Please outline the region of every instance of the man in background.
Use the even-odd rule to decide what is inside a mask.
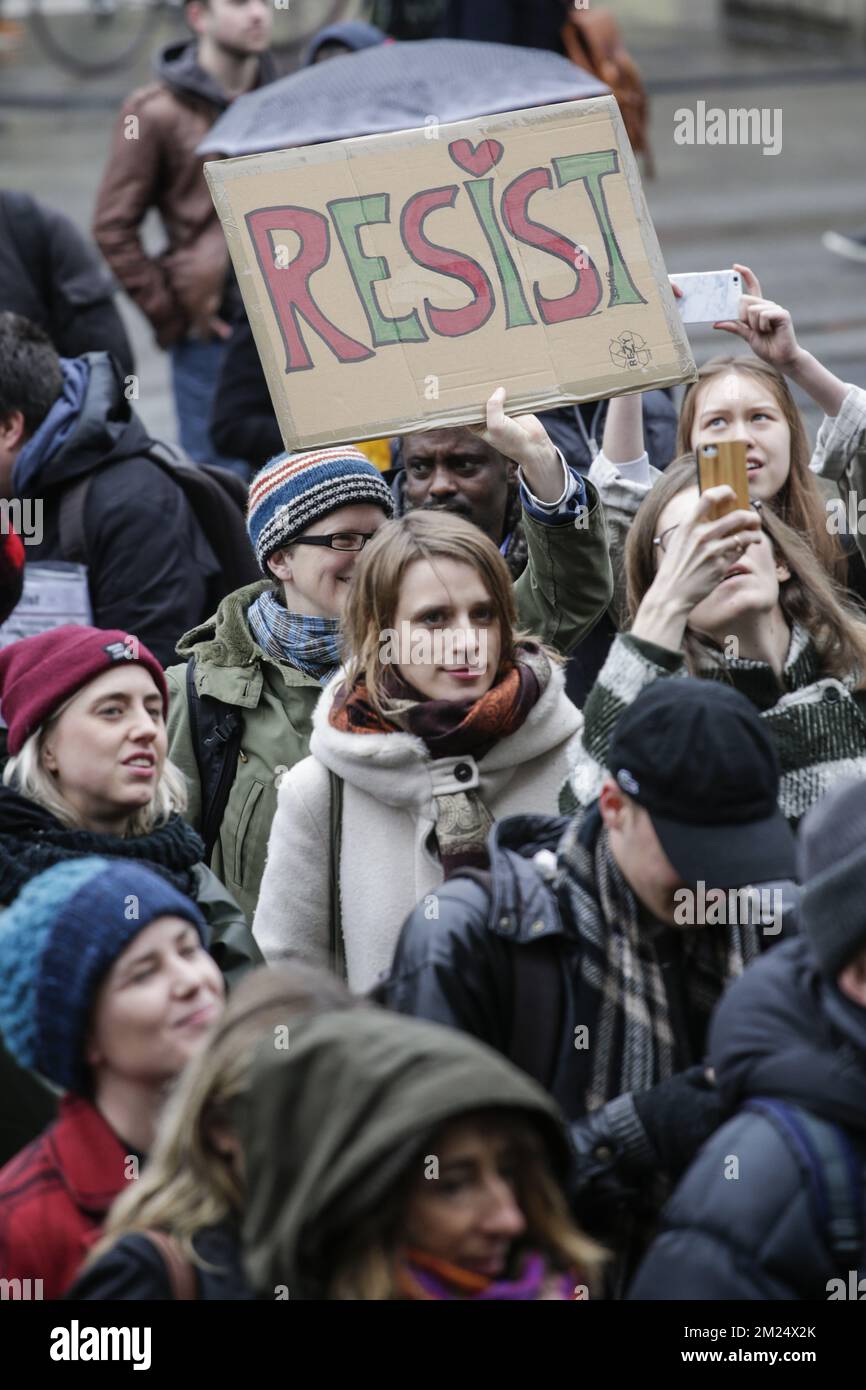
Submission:
[[[214,388],[239,303],[223,232],[203,174],[203,157],[196,154],[198,144],[231,101],[273,79],[277,72],[268,51],[274,14],[267,0],[189,0],[184,11],[195,38],[166,46],[157,62],[157,81],[132,93],[119,114],[95,207],[93,232],[106,260],[120,282],[152,324],[159,345],[170,351],[180,442],[194,461],[229,466],[246,478],[249,465],[217,453],[210,442],[208,423]],[[160,214],[167,245],[159,256],[148,255],[141,238],[142,223],[152,207]]]

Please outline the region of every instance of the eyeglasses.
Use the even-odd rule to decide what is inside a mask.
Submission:
[[[659,536],[653,538],[652,545],[661,548],[659,549],[666,554],[669,538],[676,529],[678,529],[679,523],[664,530]],[[760,515],[762,504],[759,499],[751,499],[750,504]]]
[[[291,544],[300,544],[326,546],[339,551],[361,551],[366,543],[376,533],[339,532],[328,535],[296,538]]]

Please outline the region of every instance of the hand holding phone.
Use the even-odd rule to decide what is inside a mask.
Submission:
[[[736,498],[715,504],[712,510],[712,519],[716,520],[730,512],[740,509],[748,509],[750,505],[747,465],[747,447],[744,441],[719,441],[699,446],[697,451],[699,486],[701,493],[715,486],[726,485],[733,489]]]
[[[743,282],[739,272],[733,269],[713,272],[676,274],[669,277],[681,291],[676,302],[684,323],[714,323],[721,320],[729,321],[738,319],[740,299],[743,292]]]

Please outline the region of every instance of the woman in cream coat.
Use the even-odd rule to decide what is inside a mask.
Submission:
[[[516,631],[512,578],[495,544],[475,526],[455,515],[418,511],[383,526],[363,551],[344,611],[348,664],[324,689],[314,715],[311,755],[283,777],[253,931],[268,960],[292,952],[316,960],[344,957],[349,985],[366,992],[389,967],[403,921],[421,898],[435,919],[437,887],[453,873],[486,866],[486,837],[493,820],[520,813],[556,814],[558,790],[579,748],[580,713],[567,698],[558,657]]]

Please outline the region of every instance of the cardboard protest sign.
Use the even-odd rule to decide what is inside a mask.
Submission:
[[[504,384],[510,413],[591,400],[692,379],[695,371],[616,103],[605,96],[424,129],[336,142],[205,164],[205,172],[224,229],[286,447],[294,449],[480,421],[491,389]]]

